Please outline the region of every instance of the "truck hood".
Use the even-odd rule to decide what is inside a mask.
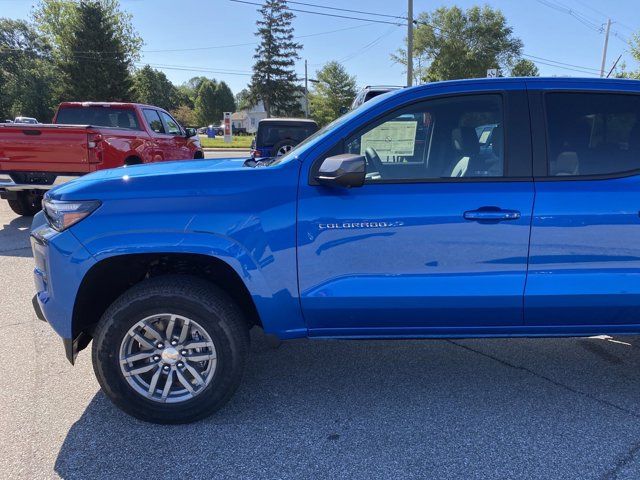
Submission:
[[[50,190],[47,195],[51,198],[59,200],[99,200],[143,198],[165,198],[207,195],[236,188],[253,187],[265,183],[265,177],[280,176],[283,171],[297,171],[299,167],[298,162],[287,162],[271,167],[251,168],[244,165],[244,159],[229,159],[201,160],[167,162],[123,167],[95,172]]]
[[[244,158],[228,158],[226,159],[178,161],[162,162],[148,164],[128,166],[105,170],[98,171],[79,178],[78,181],[94,181],[114,179],[119,179],[126,176],[129,178],[137,178],[147,176],[170,175],[175,175],[189,173],[198,173],[214,171],[243,169]]]

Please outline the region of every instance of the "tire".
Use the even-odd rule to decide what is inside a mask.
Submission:
[[[117,299],[104,313],[95,331],[92,349],[92,358],[94,371],[101,387],[114,404],[127,413],[144,421],[162,424],[177,424],[193,422],[214,413],[227,403],[239,385],[244,371],[249,348],[248,327],[237,305],[221,290],[207,281],[183,275],[168,275],[148,279],[134,286]],[[171,347],[168,340],[160,356],[157,343],[150,348],[136,341],[130,332],[134,329],[149,340],[149,331],[138,329],[141,322],[157,321],[152,327],[165,338],[169,328],[162,332],[158,327],[170,322],[156,319],[171,314],[177,327],[181,319],[189,319],[192,336],[183,342],[186,348],[190,342],[205,343],[208,337],[214,345],[206,352],[214,359],[199,363],[186,360],[190,357],[200,355],[197,350],[181,350],[180,344],[165,357]],[[197,368],[203,362],[214,370],[199,371],[199,379],[209,380],[194,394],[182,387],[188,368]],[[151,352],[157,352],[153,357],[137,361],[131,366],[125,362],[121,368],[120,361],[128,351],[130,359],[134,354],[147,355]],[[138,370],[142,364],[154,370],[138,375],[125,375],[123,369]],[[166,400],[158,399],[164,392],[170,374],[176,383],[170,385]],[[169,365],[166,361],[178,361],[171,354],[178,355],[185,361]],[[135,351],[122,349],[131,343],[141,348]],[[194,395],[189,398],[180,400],[180,387],[185,395]],[[148,378],[149,392],[154,387],[150,397],[143,376]],[[195,374],[188,383],[195,387]],[[179,340],[175,333],[174,342]],[[165,368],[172,368],[166,374]]]
[[[23,216],[33,216],[41,210],[41,202],[44,194],[28,192],[17,192],[17,199],[9,199],[8,202],[11,209],[17,214]]]

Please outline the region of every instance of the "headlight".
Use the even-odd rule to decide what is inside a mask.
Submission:
[[[58,231],[62,231],[85,218],[100,206],[100,201],[67,201],[53,200],[45,197],[42,203],[44,212],[51,226]]]

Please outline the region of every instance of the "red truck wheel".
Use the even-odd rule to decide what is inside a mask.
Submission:
[[[16,199],[9,199],[8,202],[11,209],[17,214],[23,216],[32,216],[41,210],[41,203],[43,194],[39,193],[23,192],[18,192]]]

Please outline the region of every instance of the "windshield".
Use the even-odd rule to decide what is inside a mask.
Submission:
[[[112,128],[138,130],[140,129],[136,115],[134,110],[127,108],[101,107],[65,107],[59,110],[56,120],[56,124],[88,125]]]
[[[377,96],[371,100],[364,103],[352,110],[339,117],[316,132],[297,145],[290,151],[286,154],[278,158],[269,164],[270,166],[277,165],[295,157],[308,146],[332,130],[342,125],[361,113],[366,110],[375,106],[391,95],[396,94],[397,90],[395,91],[391,91]]]

